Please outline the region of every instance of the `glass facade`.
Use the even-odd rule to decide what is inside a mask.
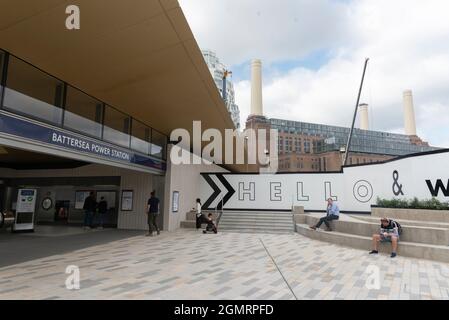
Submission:
[[[62,121],[62,108],[64,84],[60,81],[46,74],[25,62],[10,55],[9,60],[7,78],[3,104],[5,108],[16,113],[35,118],[52,124],[61,125]]]
[[[366,130],[354,129],[351,145],[351,152],[355,152],[379,154],[397,156],[439,149],[438,148],[422,145],[412,144],[409,136],[401,134]],[[349,128],[334,126],[293,121],[277,119],[270,119],[272,128],[277,130],[281,133],[295,134],[321,138],[322,140],[314,141],[313,146],[313,153],[322,153],[332,151],[339,151],[341,147],[345,147],[350,132]],[[304,140],[304,153],[311,152],[310,147],[310,142]]]
[[[0,50],[0,102],[2,101],[3,95],[3,71],[5,60],[5,56],[4,52]]]
[[[157,157],[161,157],[166,154],[166,145],[167,145],[166,141],[166,136],[154,130],[152,130],[152,138],[151,151],[151,155]]]
[[[102,132],[103,103],[72,87],[67,86],[64,119],[64,127],[98,138],[101,138]]]
[[[130,148],[130,122],[131,120],[129,116],[107,105],[105,108],[104,129],[103,136],[104,140],[125,147]]]
[[[133,120],[132,126],[131,147],[133,150],[138,151],[145,154],[150,154],[151,129],[142,123],[135,120]]]
[[[0,79],[5,81],[6,86],[0,88],[0,94],[4,91],[1,108],[9,112],[24,116],[115,144],[119,146],[132,149],[137,152],[157,158],[166,160],[166,153],[168,138],[145,124],[132,118],[128,115],[77,89],[57,79],[20,59],[0,50]],[[9,57],[4,79],[2,75],[7,55]]]

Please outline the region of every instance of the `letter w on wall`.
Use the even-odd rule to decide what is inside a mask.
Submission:
[[[443,181],[440,179],[439,178],[436,182],[435,187],[433,185],[431,180],[426,180],[427,185],[430,192],[433,197],[438,197],[440,190],[441,190],[445,197],[449,197],[449,179],[447,186],[444,186]]]

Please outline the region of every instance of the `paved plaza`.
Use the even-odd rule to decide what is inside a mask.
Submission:
[[[7,265],[3,263],[0,268],[0,299],[231,299],[449,299],[449,265],[431,261],[400,257],[393,259],[386,255],[370,256],[364,251],[342,247],[309,239],[297,234],[254,234],[224,233],[204,235],[192,230],[181,230],[152,238],[143,236],[141,232],[126,233],[116,230],[107,230],[78,235],[74,234],[54,236],[50,240],[60,245],[66,242],[70,250],[49,251],[50,255]],[[67,290],[65,283],[68,276],[65,272],[68,265],[77,265],[80,269],[80,290]],[[109,240],[115,235],[117,239],[90,243],[82,243],[78,247],[70,244],[76,236],[93,239],[105,237]],[[380,286],[377,290],[366,288],[373,270],[380,271]],[[19,235],[23,249],[26,242],[39,243],[38,236]],[[13,242],[2,240],[0,244],[0,249]]]

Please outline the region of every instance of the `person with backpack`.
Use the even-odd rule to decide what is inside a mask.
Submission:
[[[108,210],[108,204],[104,196],[102,196],[99,203],[98,204],[99,222],[99,229],[103,229],[104,220]]]
[[[157,235],[160,235],[160,231],[158,226],[157,223],[157,218],[159,214],[159,205],[160,201],[159,200],[155,195],[155,191],[153,191],[152,190],[150,199],[149,199],[147,204],[148,204],[147,210],[148,218],[149,231],[147,235],[152,237],[153,235],[153,228],[154,226],[157,232]]]
[[[93,217],[97,207],[97,203],[95,199],[95,194],[92,190],[87,198],[86,196],[85,202],[84,200],[83,210],[85,211],[84,222],[84,228],[85,230],[93,228],[92,227],[93,221]]]
[[[379,242],[390,242],[392,245],[392,249],[391,258],[397,257],[397,250],[399,239],[400,234],[402,234],[402,228],[399,223],[393,220],[383,217],[381,219],[380,234],[374,234],[372,238],[373,244],[373,250],[368,254],[378,254],[378,246]]]

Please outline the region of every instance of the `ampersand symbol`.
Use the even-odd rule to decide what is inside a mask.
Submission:
[[[404,195],[403,191],[402,190],[403,185],[398,183],[399,175],[398,171],[396,169],[393,173],[393,179],[394,181],[392,189],[395,196]]]

